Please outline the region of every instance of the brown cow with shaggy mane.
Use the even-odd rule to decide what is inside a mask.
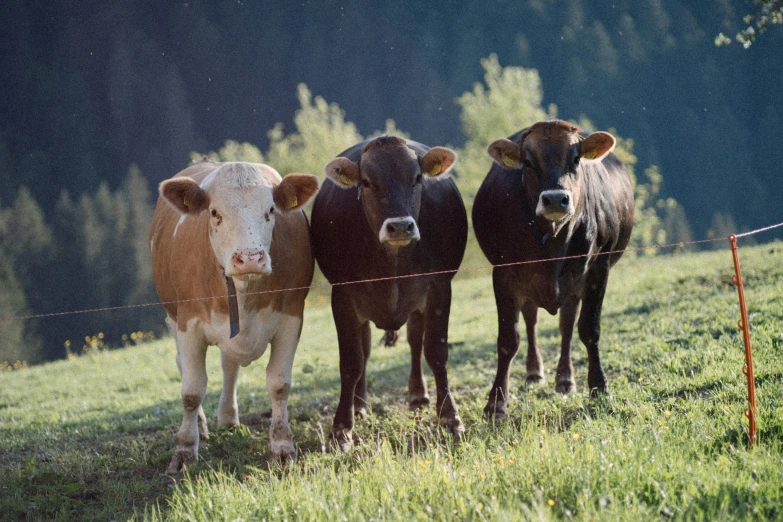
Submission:
[[[560,311],[561,354],[556,373],[556,390],[565,394],[575,389],[571,356],[571,344],[575,322],[588,354],[588,386],[591,392],[605,391],[607,382],[599,357],[600,317],[610,269],[620,258],[630,239],[634,212],[633,189],[626,169],[612,151],[616,138],[605,132],[588,133],[565,121],[555,120],[535,124],[505,139],[500,139],[489,145],[488,151],[494,162],[476,197],[472,215],[475,232],[483,252],[493,265],[521,262],[534,263],[497,267],[493,271],[493,283],[498,315],[498,368],[485,410],[486,415],[504,416],[508,396],[508,382],[511,363],[519,348],[519,311],[524,318],[528,342],[526,384],[543,383],[543,362],[537,345],[536,332],[537,313],[539,306],[553,315]]]

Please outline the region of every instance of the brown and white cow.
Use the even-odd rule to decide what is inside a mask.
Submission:
[[[588,385],[591,392],[606,390],[606,379],[599,357],[600,317],[610,269],[619,259],[630,238],[633,223],[634,201],[631,182],[625,167],[612,152],[615,138],[607,132],[588,133],[567,122],[555,120],[537,123],[505,139],[498,140],[489,145],[488,152],[495,161],[476,196],[472,214],[475,233],[485,255],[495,265],[523,262],[529,263],[497,267],[492,271],[498,318],[498,369],[485,411],[489,415],[505,415],[510,365],[519,348],[519,313],[521,309],[526,326],[528,343],[526,383],[543,383],[543,365],[536,338],[537,311],[540,306],[553,315],[560,311],[561,354],[556,373],[556,391],[571,392],[575,386],[571,356],[573,330],[578,315],[578,333],[588,352]]]
[[[283,178],[270,166],[250,163],[216,163],[205,160],[162,182],[150,232],[150,242],[155,286],[168,316],[167,321],[176,339],[178,367],[182,377],[182,399],[184,415],[168,472],[175,473],[198,458],[199,439],[208,437],[207,423],[202,407],[207,385],[205,359],[207,347],[212,344],[220,348],[223,373],[223,385],[218,410],[218,427],[239,425],[236,394],[239,368],[259,358],[271,343],[271,355],[266,371],[266,384],[272,403],[270,438],[272,456],[286,463],[296,457],[287,416],[287,402],[291,381],[293,359],[301,332],[304,303],[313,274],[313,260],[306,217],[300,209],[318,189],[317,177],[293,173]],[[233,336],[228,294],[236,288],[239,333]]]
[[[409,404],[412,409],[430,403],[422,370],[422,352],[434,375],[437,395],[436,406],[441,424],[458,437],[464,429],[448,386],[447,370],[448,352],[448,327],[451,298],[451,280],[463,257],[467,238],[467,216],[460,194],[453,180],[447,174],[456,160],[455,152],[443,147],[430,147],[394,136],[384,136],[354,145],[326,165],[325,172],[330,181],[324,184],[314,202],[311,232],[315,256],[322,271],[332,285],[332,307],[338,338],[340,359],[341,393],[332,430],[332,437],[343,451],[351,447],[355,413],[367,413],[366,375],[365,371],[371,348],[370,322],[387,331],[395,331],[407,322],[407,333],[411,351],[411,370],[409,380]],[[343,284],[368,279],[382,280],[357,284]],[[441,272],[436,274],[411,277],[411,275]]]

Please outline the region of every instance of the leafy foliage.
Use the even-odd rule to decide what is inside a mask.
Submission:
[[[736,34],[736,41],[741,44],[747,49],[755,42],[757,36],[766,32],[770,25],[779,24],[783,23],[783,0],[753,0],[754,11],[742,17],[746,27]],[[732,40],[721,32],[715,39],[715,44],[719,46],[724,45],[729,45]]]
[[[543,91],[538,71],[515,66],[502,67],[496,54],[492,54],[481,60],[481,65],[484,70],[484,83],[475,83],[472,90],[464,93],[455,100],[460,107],[460,115],[461,127],[465,140],[464,146],[458,150],[459,161],[456,168],[459,173],[458,185],[464,197],[471,203],[492,162],[486,151],[487,145],[496,139],[507,136],[536,122],[557,117],[557,108],[553,103],[545,111],[542,107]]]

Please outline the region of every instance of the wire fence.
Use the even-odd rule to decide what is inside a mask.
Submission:
[[[624,249],[552,258],[530,260],[496,264],[488,264],[470,267],[462,267],[455,269],[409,274],[342,282],[252,292],[248,292],[244,295],[254,295],[302,290],[322,289],[336,286],[379,282],[397,279],[404,279],[452,273],[453,274],[530,264],[568,260],[595,256],[608,255],[649,250],[672,248],[683,248],[687,246],[718,242],[728,240],[722,237],[640,247],[633,247]],[[135,309],[154,306],[220,299],[227,298],[226,294],[179,300],[150,302],[144,303],[74,310],[0,318],[0,324],[16,321],[67,316],[72,315]],[[783,227],[783,222],[773,225],[738,234],[732,234],[737,238],[745,237]]]

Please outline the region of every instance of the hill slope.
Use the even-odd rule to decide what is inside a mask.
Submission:
[[[455,282],[451,326],[451,383],[468,431],[459,448],[438,433],[434,412],[408,413],[405,398],[409,355],[405,342],[392,349],[376,347],[367,369],[372,415],[357,422],[357,435],[364,441],[349,455],[322,454],[339,393],[336,339],[330,311],[323,297],[313,297],[306,311],[305,326],[295,366],[290,411],[299,460],[289,472],[267,465],[269,400],[263,383],[266,357],[240,372],[239,403],[243,430],[213,434],[200,450],[201,459],[179,483],[164,475],[182,414],[173,340],[166,339],[127,349],[89,353],[75,359],[0,374],[0,519],[55,518],[64,520],[145,518],[182,520],[251,519],[476,519],[658,519],[661,515],[684,519],[773,518],[783,516],[783,314],[783,244],[740,248],[750,312],[759,414],[759,446],[747,450],[742,342],[736,325],[739,315],[729,250],[622,260],[612,275],[604,311],[602,356],[610,381],[610,396],[591,400],[586,393],[586,356],[581,344],[575,349],[578,393],[565,397],[554,393],[554,369],[558,352],[557,319],[541,312],[539,328],[549,385],[525,390],[523,354],[513,367],[508,421],[499,426],[486,423],[480,415],[495,369],[495,315],[489,270]],[[217,349],[208,354],[209,385],[205,409],[213,432],[221,379]]]

